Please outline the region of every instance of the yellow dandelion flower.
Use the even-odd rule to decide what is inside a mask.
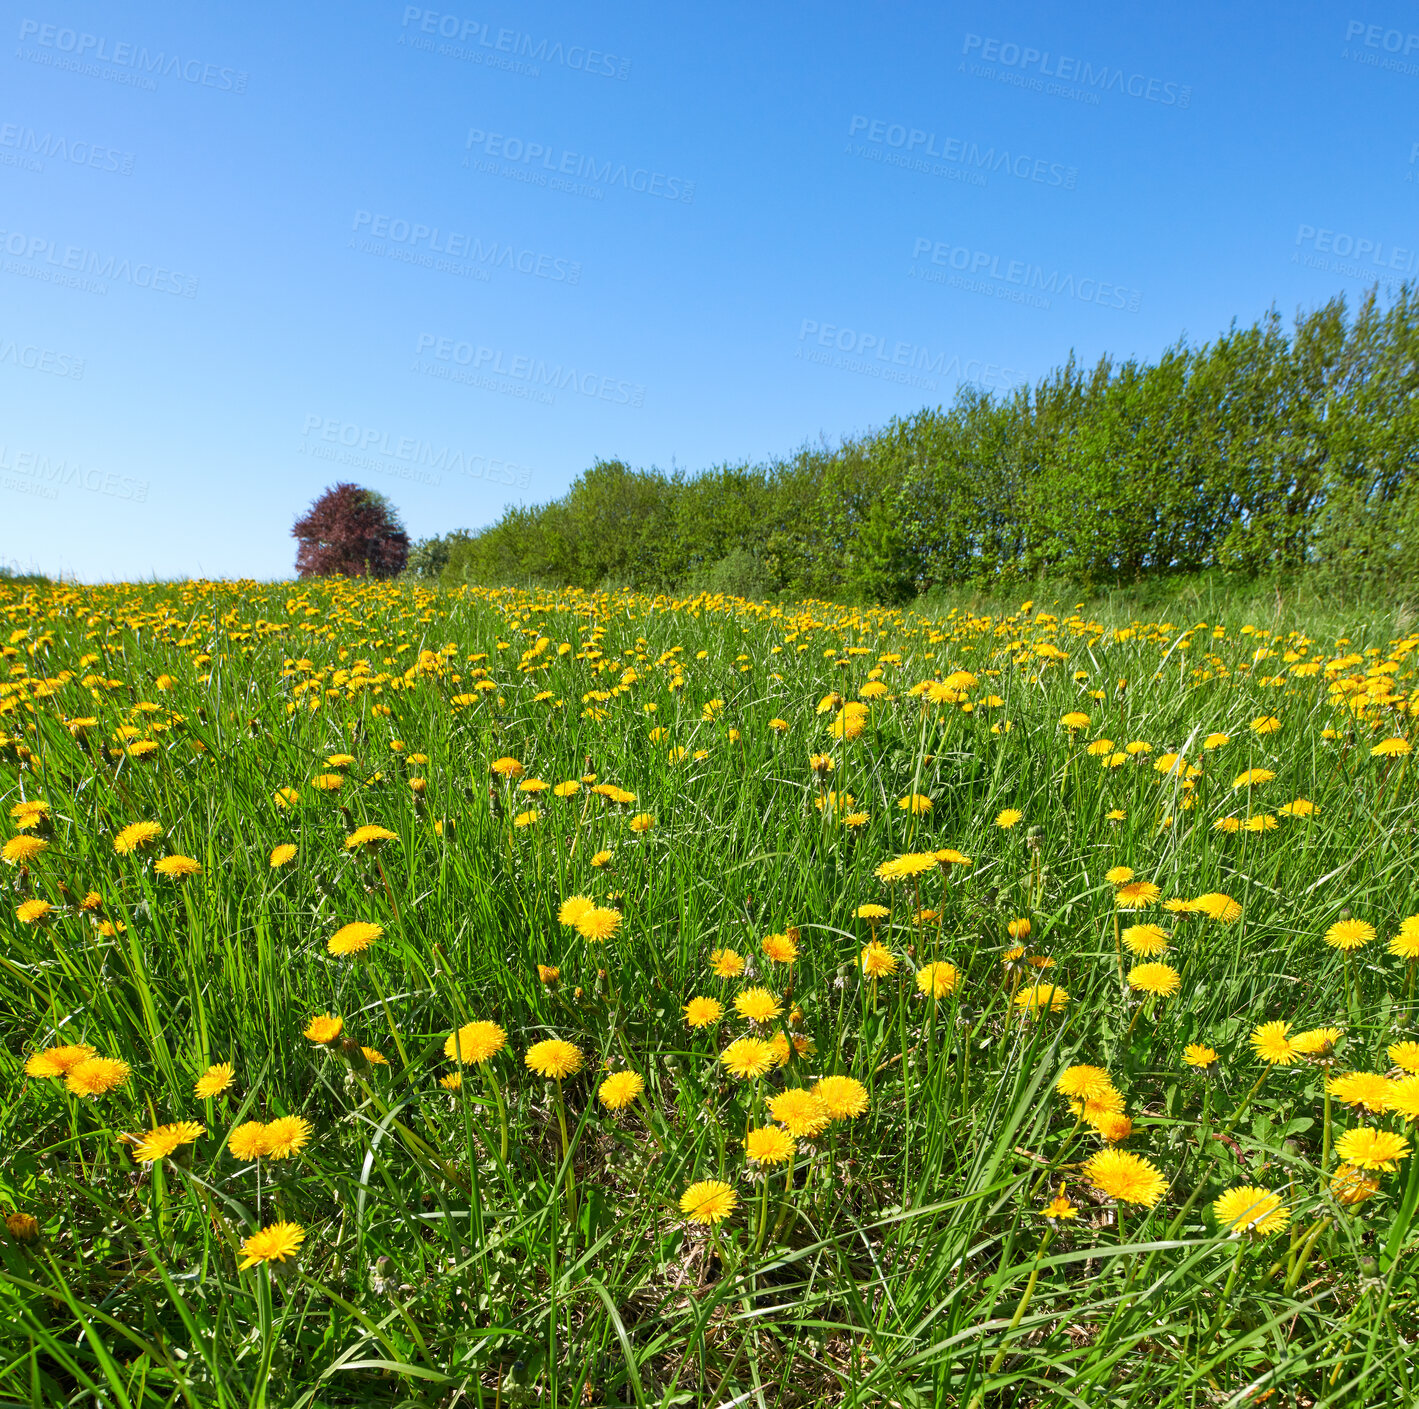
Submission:
[[[367,824],[359,827],[345,839],[345,850],[375,850],[387,842],[397,840],[397,833],[379,825]]]
[[[1116,1201],[1150,1207],[1156,1204],[1166,1190],[1166,1182],[1158,1169],[1148,1160],[1138,1155],[1110,1148],[1098,1152],[1085,1163],[1083,1168],[1092,1185],[1102,1193]]]
[[[1143,958],[1153,958],[1168,951],[1169,944],[1169,934],[1159,926],[1152,923],[1125,927],[1121,934],[1122,943],[1130,952]]]
[[[1380,1114],[1389,1108],[1394,1085],[1383,1075],[1365,1072],[1352,1072],[1330,1078],[1326,1083],[1327,1092],[1342,1104],[1372,1114]]]
[[[785,1127],[791,1135],[797,1138],[812,1138],[827,1128],[831,1118],[821,1099],[817,1095],[801,1088],[791,1088],[769,1099],[768,1107],[771,1117]]]
[[[279,1221],[242,1240],[241,1249],[243,1259],[239,1264],[239,1270],[245,1270],[264,1262],[283,1262],[297,1255],[306,1237],[305,1231],[299,1224],[288,1221]]]
[[[1222,893],[1209,893],[1196,899],[1192,904],[1197,911],[1216,921],[1229,925],[1242,915],[1242,906]]]
[[[546,1079],[562,1080],[577,1073],[584,1063],[583,1053],[575,1045],[558,1039],[548,1039],[533,1045],[526,1054],[525,1063],[529,1069]]]
[[[1341,1029],[1330,1027],[1309,1030],[1292,1036],[1290,1040],[1294,1051],[1304,1056],[1328,1056],[1342,1036]]]
[[[720,1062],[731,1075],[741,1079],[757,1079],[769,1071],[777,1063],[772,1043],[753,1037],[744,1037],[731,1042],[720,1055]]]
[[[1286,1066],[1294,1064],[1298,1056],[1288,1036],[1291,1024],[1279,1020],[1260,1025],[1251,1033],[1250,1042],[1258,1058],[1269,1065]]]
[[[267,1123],[265,1130],[266,1154],[273,1159],[286,1159],[297,1153],[308,1143],[313,1131],[312,1123],[297,1115],[286,1115]]]
[[[1056,1081],[1056,1090],[1063,1095],[1088,1100],[1097,1099],[1115,1090],[1111,1077],[1105,1069],[1093,1065],[1080,1064],[1067,1067]]]
[[[628,1106],[640,1096],[645,1088],[644,1079],[635,1071],[625,1070],[613,1074],[604,1079],[598,1089],[599,1100],[610,1110],[619,1110]]]
[[[1378,743],[1371,747],[1370,754],[1376,757],[1400,757],[1408,755],[1412,750],[1411,744],[1405,739],[1401,737],[1392,737]]]
[[[331,1045],[339,1038],[343,1029],[343,1018],[327,1013],[313,1017],[302,1033],[311,1042],[323,1045]]]
[[[1055,1012],[1062,1011],[1069,1001],[1069,994],[1064,988],[1050,984],[1038,984],[1023,987],[1016,993],[1013,1002],[1032,1016],[1036,1016],[1045,1011]]]
[[[22,866],[30,864],[48,849],[49,843],[45,838],[35,836],[21,835],[8,840],[0,851],[4,861],[9,864]]]
[[[1228,1190],[1213,1202],[1213,1210],[1219,1224],[1225,1225],[1228,1231],[1239,1234],[1250,1232],[1263,1236],[1283,1230],[1290,1221],[1290,1211],[1283,1203],[1279,1195],[1256,1186],[1242,1185]]]
[[[27,1059],[24,1069],[27,1075],[34,1078],[57,1078],[65,1076],[73,1067],[97,1054],[95,1047],[81,1044],[56,1046],[34,1053]]]
[[[606,907],[595,906],[578,916],[575,926],[577,933],[589,942],[602,944],[616,934],[622,919],[621,911]]]
[[[449,1060],[460,1060],[465,1065],[478,1065],[488,1060],[502,1050],[506,1043],[507,1035],[504,1029],[496,1023],[480,1020],[467,1023],[449,1035],[444,1044],[444,1055]]]
[[[1335,1146],[1337,1156],[1344,1162],[1363,1169],[1395,1170],[1399,1161],[1410,1153],[1409,1143],[1404,1137],[1389,1131],[1367,1127],[1357,1127],[1340,1135]]]
[[[775,933],[764,937],[761,943],[761,949],[765,956],[773,962],[790,965],[796,962],[798,954],[798,945],[794,936],[784,933]]]
[[[162,827],[156,822],[141,821],[130,824],[122,829],[114,838],[114,849],[117,854],[124,855],[130,854],[153,842],[162,834]]]
[[[225,1092],[234,1082],[234,1071],[232,1063],[222,1063],[209,1066],[198,1079],[194,1087],[194,1094],[200,1099],[210,1099]]]
[[[1373,925],[1361,920],[1348,919],[1336,922],[1327,929],[1323,937],[1326,944],[1343,951],[1352,951],[1369,943],[1375,939],[1376,931]]]
[[[203,868],[195,859],[179,854],[173,854],[159,859],[154,866],[155,873],[170,879],[182,879],[200,872]]]
[[[732,1215],[737,1205],[737,1195],[730,1185],[720,1180],[706,1180],[693,1183],[684,1192],[680,1200],[680,1210],[690,1221],[708,1225],[715,1225]]]
[[[1237,776],[1233,781],[1232,786],[1234,790],[1255,786],[1272,781],[1276,776],[1274,771],[1263,768],[1253,768],[1245,771]]]
[[[777,1125],[769,1125],[750,1130],[745,1139],[746,1158],[760,1164],[774,1164],[783,1163],[793,1158],[796,1148],[795,1140],[789,1132]]]
[[[1411,1122],[1419,1119],[1419,1075],[1407,1075],[1401,1079],[1391,1082],[1386,1095],[1387,1107]]]
[[[953,993],[959,985],[960,979],[959,970],[951,963],[943,960],[923,965],[916,974],[916,985],[921,992],[934,999],[940,999]]]
[[[1146,908],[1154,904],[1161,896],[1160,888],[1155,884],[1144,881],[1127,883],[1119,887],[1115,894],[1116,906],[1122,910],[1134,910]]]
[[[1407,1041],[1388,1046],[1387,1054],[1391,1062],[1410,1073],[1419,1073],[1419,1042]]]
[[[722,1004],[713,998],[703,997],[693,997],[683,1010],[687,1024],[692,1028],[701,1028],[713,1025],[719,1021],[723,1012]]]
[[[764,1022],[780,1016],[783,1011],[781,1001],[768,990],[762,987],[751,987],[738,994],[734,1000],[736,1009],[740,1015],[748,1020],[756,1022]]]
[[[575,927],[581,916],[596,908],[595,901],[582,895],[572,895],[563,900],[558,911],[558,921],[565,926]]]
[[[868,1105],[868,1093],[862,1083],[851,1077],[834,1075],[822,1078],[813,1085],[811,1092],[821,1103],[830,1121],[855,1119],[866,1112]]]
[[[236,1159],[244,1161],[265,1157],[269,1152],[269,1143],[266,1124],[259,1121],[248,1121],[232,1129],[228,1137],[228,1148]]]
[[[372,942],[383,935],[382,926],[371,922],[356,921],[345,925],[335,932],[328,940],[327,949],[333,955],[341,956],[361,952],[369,948]]]
[[[1333,1197],[1342,1205],[1353,1206],[1365,1201],[1377,1193],[1380,1187],[1380,1181],[1378,1177],[1357,1166],[1347,1164],[1340,1167],[1328,1182]]]
[[[128,1064],[119,1060],[93,1056],[80,1061],[69,1069],[66,1076],[66,1088],[73,1094],[83,1097],[96,1097],[127,1084],[131,1070]]]
[[[1176,969],[1165,963],[1145,963],[1131,967],[1127,979],[1130,988],[1147,994],[1166,997],[1175,994],[1180,986],[1180,977]]]

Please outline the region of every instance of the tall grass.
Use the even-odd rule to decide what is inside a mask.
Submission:
[[[10,644],[0,703],[4,802],[46,801],[45,852],[11,868],[0,959],[0,1206],[18,1219],[0,1249],[0,1404],[101,1406],[1055,1404],[1091,1406],[1405,1403],[1413,1396],[1416,1160],[1404,1160],[1363,1204],[1336,1202],[1334,1141],[1351,1126],[1406,1130],[1402,1114],[1361,1115],[1325,1097],[1328,1074],[1387,1070],[1413,1019],[1412,969],[1385,949],[1415,901],[1413,761],[1370,755],[1380,738],[1411,738],[1414,647],[1360,620],[1322,636],[1301,619],[1255,631],[1016,613],[988,618],[571,593],[425,592],[387,584],[0,588]],[[1125,1146],[1162,1170],[1168,1191],[1153,1207],[1116,1204],[1079,1167],[1101,1144],[1053,1088],[1062,1069],[1082,1061],[1107,1068],[1135,1124]],[[1242,907],[1233,924],[1153,906],[1121,920],[1164,922],[1181,990],[1152,1001],[1121,984],[1111,868],[1121,864],[1175,899],[1222,892]],[[869,1104],[768,1170],[767,1195],[742,1146],[768,1095],[835,1073],[862,1081]],[[746,1028],[731,1000],[751,981],[774,990],[809,1047],[756,1083],[729,1077],[717,1054]],[[32,1052],[78,1042],[132,1065],[127,1085],[90,1099],[23,1071]],[[1344,1030],[1335,1056],[1262,1071],[1249,1034],[1272,1019]],[[1284,1232],[1230,1236],[1210,1205],[1239,1183],[1278,1191],[1292,1215]],[[311,1121],[314,1138],[290,1159],[237,1160],[227,1138],[240,1123],[294,1114]],[[474,1018],[501,1024],[509,1045],[450,1091],[445,1039]],[[614,782],[636,801],[524,792],[489,766],[510,755],[530,779]],[[557,1088],[524,1066],[527,1047],[550,1036],[578,1044],[588,1066]],[[297,1256],[239,1270],[241,1242],[278,1219],[306,1230]],[[717,1177],[735,1188],[739,1207],[714,1230],[681,1215],[684,1188]],[[167,1159],[143,1163],[123,1136],[189,1118],[207,1133]],[[616,936],[598,947],[557,918],[573,894],[621,911]],[[831,691],[852,700],[874,674],[886,684],[855,738],[833,737]],[[968,856],[901,883],[876,879],[883,860],[944,847]],[[645,1077],[645,1101],[614,1114],[596,1099],[601,1078],[627,1066]],[[1347,909],[1380,935],[1347,960],[1322,935]],[[332,957],[326,940],[355,919],[383,929],[364,956]],[[1068,1005],[1032,1018],[1014,999],[1036,979],[1068,989]],[[934,959],[959,967],[956,992],[928,1000],[912,973]],[[898,958],[897,972],[872,983],[857,962],[874,933]],[[114,837],[140,819],[162,824],[158,844],[120,856]],[[717,1028],[690,1030],[681,1009],[696,994],[724,1001]],[[236,1069],[230,1090],[203,1101],[193,1082],[221,1061]],[[938,702],[910,687],[964,669],[977,678]],[[715,979],[708,954],[726,947],[750,961],[743,980]],[[1150,744],[1114,768],[1086,750],[1097,739]],[[345,1047],[301,1035],[319,1013],[343,1018]],[[759,941],[796,928],[792,968],[765,958]],[[173,881],[153,869],[164,853],[191,856],[202,871]],[[345,845],[368,822],[397,834],[377,852]],[[1188,1042],[1220,1054],[1210,1073],[1182,1063]],[[1168,751],[1203,769],[1193,780],[1153,766]],[[1011,959],[1010,920],[1030,920],[1027,954]],[[1215,822],[1269,816],[1270,830],[1222,832]],[[1275,780],[1239,791],[1233,777],[1263,766]],[[1043,1216],[1063,1184],[1077,1216]],[[870,900],[892,911],[876,928],[855,913]],[[53,909],[30,924],[16,910],[38,897]],[[1314,815],[1277,815],[1300,797]]]

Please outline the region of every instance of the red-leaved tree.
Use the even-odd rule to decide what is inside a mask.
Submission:
[[[295,565],[298,577],[345,575],[393,578],[404,568],[411,542],[393,506],[380,494],[349,483],[340,483],[326,490],[294,525],[291,533],[299,542]]]

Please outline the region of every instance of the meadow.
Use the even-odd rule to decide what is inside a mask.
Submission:
[[[148,1409],[164,1406],[508,1405],[1299,1406],[1410,1403],[1418,1394],[1419,1070],[1415,764],[1419,633],[1386,619],[1095,616],[1059,602],[934,613],[586,591],[427,590],[402,583],[1,585],[0,759],[5,897],[0,924],[0,1404]]]

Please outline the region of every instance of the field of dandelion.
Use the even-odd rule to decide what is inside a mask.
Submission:
[[[7,895],[0,924],[0,1403],[91,1406],[578,1405],[1337,1405],[1409,1402],[1418,1370],[1419,1160],[1408,1158],[1419,1109],[1414,765],[1419,639],[1379,625],[1105,620],[1027,605],[994,617],[606,594],[339,584],[1,587],[0,774]]]

